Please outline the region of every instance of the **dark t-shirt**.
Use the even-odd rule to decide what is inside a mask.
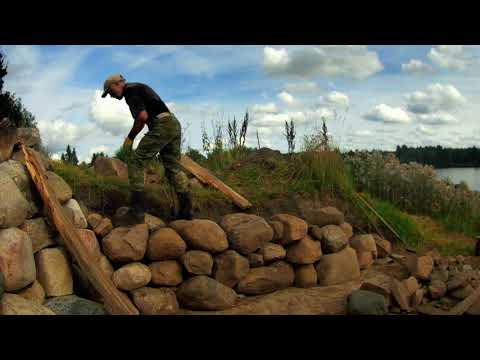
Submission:
[[[135,120],[141,111],[146,110],[148,114],[148,123],[157,115],[164,112],[169,112],[168,108],[158,95],[147,85],[140,83],[127,83],[123,94],[133,116]]]

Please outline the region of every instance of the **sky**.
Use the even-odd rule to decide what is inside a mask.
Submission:
[[[5,53],[8,65],[4,88],[20,97],[24,105],[36,118],[43,142],[57,158],[69,143],[76,148],[80,161],[89,161],[94,152],[102,151],[111,155],[120,147],[134,122],[126,103],[109,97],[101,99],[104,79],[110,74],[121,73],[128,81],[145,83],[153,88],[181,122],[185,138],[184,146],[202,150],[201,130],[203,125],[211,136],[213,125],[244,117],[246,110],[250,116],[246,145],[257,147],[257,129],[261,145],[287,152],[288,145],[284,135],[285,121],[293,119],[297,130],[296,149],[301,150],[304,136],[319,130],[323,117],[335,144],[343,150],[360,149],[394,150],[397,145],[421,146],[438,145],[453,147],[479,146],[480,136],[477,115],[480,109],[480,46],[444,45],[262,45],[213,45],[57,46],[0,46],[0,51]],[[135,141],[134,147],[147,131],[146,127]]]

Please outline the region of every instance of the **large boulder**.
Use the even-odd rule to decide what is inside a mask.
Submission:
[[[443,282],[439,280],[434,280],[429,284],[428,289],[430,297],[434,300],[442,298],[446,293],[447,291],[447,285]]]
[[[71,221],[76,228],[81,229],[86,229],[88,226],[87,220],[77,201],[74,199],[70,199],[63,205],[63,209],[65,214]]]
[[[239,213],[225,215],[221,220],[220,225],[226,232],[231,249],[235,250],[242,254],[247,255],[257,250],[266,243],[272,241],[274,235],[274,231],[270,225],[262,218],[255,215]]]
[[[373,236],[377,246],[375,247],[377,248],[378,258],[384,258],[388,256],[392,253],[392,247],[391,243],[387,240],[376,234],[371,235]]]
[[[10,127],[8,128],[2,128],[0,132],[0,163],[6,161],[10,159],[12,155],[14,146],[17,141],[17,136],[15,128]]]
[[[139,262],[135,262],[126,265],[120,268],[113,273],[112,280],[116,287],[121,290],[129,291],[137,289],[145,286],[151,281],[152,275],[149,267]]]
[[[262,254],[254,253],[252,253],[248,255],[248,259],[250,267],[250,268],[254,268],[264,266],[265,262]]]
[[[36,303],[42,305],[45,299],[45,292],[43,288],[40,283],[36,280],[35,280],[33,284],[25,288],[16,294],[28,300]]]
[[[345,249],[339,252],[322,256],[316,266],[318,276],[319,284],[323,286],[335,285],[354,280],[357,280],[360,276],[360,269],[355,250],[347,246]]]
[[[0,272],[4,273],[5,281],[5,291],[14,291],[22,289],[35,281],[36,277],[36,269],[31,240],[26,233],[16,228],[0,229]]]
[[[306,236],[302,239],[289,246],[287,250],[286,259],[290,262],[296,264],[312,264],[318,261],[322,255],[321,249],[313,239],[308,235],[304,235]]]
[[[272,241],[275,242],[279,241],[283,238],[284,230],[284,226],[282,222],[278,221],[268,221],[268,223],[272,228],[274,231],[274,235]]]
[[[111,279],[112,275],[113,277],[114,269],[107,257],[103,255],[103,257],[102,255],[98,261],[98,263],[99,267],[106,276]]]
[[[287,253],[285,249],[281,245],[272,243],[267,243],[261,248],[259,253],[263,256],[263,259],[265,263],[269,263],[275,261],[281,260],[285,258]]]
[[[158,288],[144,287],[133,291],[132,293],[133,302],[142,315],[168,315],[175,314],[177,311],[179,306],[174,290],[167,288]]]
[[[113,225],[111,220],[108,218],[103,218],[99,223],[94,229],[95,234],[103,238],[104,237],[110,233],[113,229]]]
[[[180,261],[186,269],[188,273],[195,275],[211,275],[214,261],[212,255],[208,252],[196,250],[190,250],[180,257]]]
[[[101,222],[103,218],[102,215],[96,213],[92,213],[87,216],[87,220],[88,224],[92,230]]]
[[[185,253],[187,245],[177,232],[171,228],[162,227],[157,230],[149,237],[146,255],[149,259],[155,261],[177,259]]]
[[[343,229],[336,225],[327,225],[320,228],[316,226],[313,226],[310,231],[313,237],[321,241],[322,251],[325,254],[329,254],[338,252],[344,249],[348,244],[348,238]]]
[[[287,262],[279,261],[269,266],[250,269],[249,273],[240,281],[237,287],[238,292],[248,295],[257,295],[270,293],[279,290],[284,289],[293,285],[295,278],[295,273],[292,267]]]
[[[347,240],[351,238],[352,237],[354,233],[353,234],[353,229],[352,225],[346,222],[342,223],[343,224],[338,225],[344,232],[347,237]]]
[[[55,313],[48,308],[37,303],[26,299],[21,296],[14,294],[6,293],[0,301],[0,315],[55,315]]]
[[[20,227],[20,229],[28,234],[32,242],[32,248],[34,253],[35,253],[45,248],[56,244],[53,238],[54,234],[50,227],[48,226],[43,218],[37,218],[35,219],[27,220]]]
[[[35,257],[37,268],[37,278],[44,289],[47,297],[55,297],[73,294],[73,278],[68,258],[65,251],[61,248],[48,248],[40,251],[35,255]]]
[[[233,288],[236,284],[248,274],[250,268],[248,259],[242,256],[234,250],[228,250],[223,253],[215,257],[215,261],[214,278],[219,282],[226,286]]]
[[[55,297],[46,301],[44,305],[58,315],[108,315],[103,305],[99,303],[73,295],[69,295],[67,296],[63,296]]]
[[[17,142],[19,142],[23,144],[28,147],[37,148],[38,150],[38,148],[41,143],[40,133],[38,129],[30,127],[31,128],[17,128],[16,135],[17,133]]]
[[[347,298],[347,314],[352,315],[385,315],[388,309],[385,300],[383,296],[374,292],[362,290],[354,290]]]
[[[55,195],[58,200],[61,204],[65,204],[69,200],[71,199],[73,194],[71,188],[64,180],[64,179],[55,173],[48,170],[45,175],[47,184],[49,188]]]
[[[374,237],[370,234],[366,234],[362,235],[357,235],[350,239],[350,246],[358,253],[367,252],[371,252],[372,254],[373,259],[376,259],[378,254],[376,244]]]
[[[130,228],[124,227],[114,228],[107,236],[102,239],[102,246],[103,252],[112,262],[130,262],[142,260],[146,252],[148,237],[148,226],[145,224],[140,224]]]
[[[148,225],[150,233],[151,232],[153,232],[157,230],[166,226],[165,222],[159,218],[154,216],[147,213],[145,215],[145,223]]]
[[[94,163],[94,169],[95,173],[103,176],[116,177],[127,182],[129,179],[128,169],[127,165],[120,160],[115,158],[97,157]]]
[[[182,307],[193,310],[222,310],[230,308],[234,306],[237,299],[237,295],[234,290],[209,277],[203,275],[199,275],[184,282],[176,292],[177,298]]]
[[[328,225],[341,225],[344,221],[344,214],[334,207],[330,207],[316,208],[305,209],[302,211],[304,217],[310,224],[315,225],[322,227]]]
[[[373,278],[362,283],[360,289],[363,290],[374,292],[384,297],[387,304],[388,305],[390,305],[391,301],[392,294],[391,289],[391,281],[385,282],[386,281],[381,281],[375,278]]]
[[[30,206],[28,202],[15,183],[10,177],[9,175],[4,172],[0,172],[0,229],[3,228],[16,227],[24,223],[24,222],[27,217]]]
[[[173,260],[167,260],[165,261],[160,261],[149,264],[149,268],[151,272],[151,280],[152,284],[162,286],[176,286],[180,284],[183,280],[182,271],[182,267],[177,261]]]
[[[213,253],[224,252],[228,247],[228,242],[227,237],[223,229],[217,224],[210,220],[196,219],[180,225],[177,231],[191,248],[195,250],[201,250]]]
[[[279,241],[283,245],[289,244],[295,241],[299,241],[307,235],[308,231],[308,224],[304,220],[289,214],[277,214],[272,217],[271,220],[281,222],[283,225],[283,238]]]
[[[295,271],[295,287],[307,288],[315,286],[317,284],[318,278],[317,273],[313,264],[307,265],[302,265],[298,267]]]
[[[40,165],[44,171],[52,171],[53,169],[52,163],[50,159],[46,155],[41,152],[36,151],[32,149],[29,150],[33,151],[37,155],[40,160]],[[19,162],[24,165],[26,165],[25,159],[25,155],[21,149],[14,151],[11,158],[11,159],[18,162]]]
[[[361,270],[367,269],[369,267],[374,264],[374,259],[372,253],[373,252],[360,251],[356,251],[358,263],[359,265]]]
[[[407,264],[410,270],[411,274],[421,281],[425,281],[429,279],[432,273],[434,268],[434,264],[433,259],[429,256],[422,256],[418,257],[414,256],[409,259]]]

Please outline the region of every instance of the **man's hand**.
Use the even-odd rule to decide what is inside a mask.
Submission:
[[[128,136],[124,141],[123,146],[124,149],[129,151],[132,150],[133,142]]]

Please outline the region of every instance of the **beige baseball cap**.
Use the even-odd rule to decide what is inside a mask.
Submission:
[[[105,80],[104,85],[104,91],[102,95],[102,98],[105,98],[107,95],[109,91],[109,89],[111,85],[120,81],[125,81],[125,78],[120,74],[115,74],[111,75]]]

